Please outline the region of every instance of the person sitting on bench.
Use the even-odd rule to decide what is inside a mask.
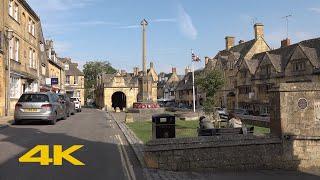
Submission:
[[[243,124],[240,118],[234,114],[232,114],[234,113],[230,114],[229,127],[232,128],[242,128],[243,126]]]

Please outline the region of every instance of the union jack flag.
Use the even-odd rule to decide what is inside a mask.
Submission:
[[[192,52],[192,61],[196,62],[200,62],[201,61],[200,57],[196,55]]]

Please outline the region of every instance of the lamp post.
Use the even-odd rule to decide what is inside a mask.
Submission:
[[[6,31],[5,40],[7,42],[5,42],[7,50],[7,54],[6,59],[7,57],[6,64],[6,68],[8,73],[7,74],[7,79],[6,96],[5,116],[9,116],[10,112],[10,85],[10,75],[11,71],[10,60],[10,41],[12,40],[14,31],[9,29]]]

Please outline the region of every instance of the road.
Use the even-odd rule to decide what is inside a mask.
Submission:
[[[0,130],[0,180],[30,179],[34,180],[41,179],[53,179],[57,180],[68,179],[86,180],[90,179],[94,180],[107,179],[113,180],[118,179],[134,179],[134,170],[130,169],[130,164],[126,155],[121,149],[128,149],[123,138],[120,131],[114,122],[106,118],[105,112],[93,109],[84,109],[82,112],[70,117],[66,120],[60,121],[54,126],[48,125],[44,123],[30,123],[17,126],[16,125]],[[64,160],[62,166],[40,166],[39,163],[19,163],[18,160],[21,155],[37,145],[50,145],[50,151],[53,145],[62,145],[64,150],[74,145],[85,145],[71,155],[85,163],[85,166],[75,166]]]

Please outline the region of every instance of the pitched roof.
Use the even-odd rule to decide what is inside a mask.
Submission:
[[[176,90],[189,90],[193,88],[192,73],[193,72],[190,72],[186,74],[182,80],[180,80],[176,87]],[[202,73],[204,69],[199,69],[195,71],[195,76],[196,76],[201,73]]]
[[[240,55],[239,58],[244,58],[244,56],[248,53],[255,43],[256,41],[256,39],[252,39],[252,40],[242,43],[239,44],[232,47],[231,47],[229,51],[237,53],[240,53],[237,55]]]
[[[77,65],[78,67],[78,64],[76,63],[73,63],[69,64],[69,70],[66,70],[65,73],[66,75],[73,76],[84,76],[84,73],[78,69]]]
[[[277,72],[283,72],[291,58],[294,53],[298,50],[302,50],[303,53],[298,54],[297,56],[305,56],[309,59],[313,66],[317,67],[315,68],[320,68],[320,38],[317,38],[313,39],[305,40],[289,46],[283,47],[254,55],[253,59],[264,54],[266,54],[268,58],[271,62]]]

